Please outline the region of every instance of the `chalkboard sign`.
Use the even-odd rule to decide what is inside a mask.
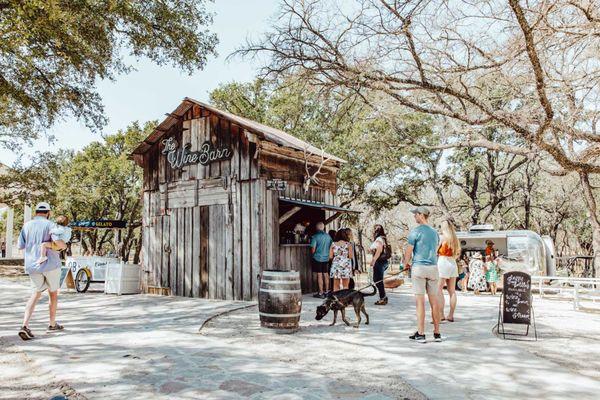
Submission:
[[[502,323],[522,324],[531,325],[531,277],[528,273],[514,271],[508,272],[503,275],[504,280],[503,289]]]

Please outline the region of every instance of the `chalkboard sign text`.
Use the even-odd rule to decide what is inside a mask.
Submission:
[[[524,324],[531,325],[531,276],[523,272],[513,271],[504,274],[502,313],[502,317],[503,323]]]

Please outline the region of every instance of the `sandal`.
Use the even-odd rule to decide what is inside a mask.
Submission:
[[[387,305],[388,301],[387,297],[384,298],[379,300],[374,303],[376,305]]]
[[[33,339],[34,337],[33,333],[31,331],[28,327],[23,326],[20,330],[18,334],[19,337],[24,341]]]
[[[64,326],[61,325],[55,322],[54,326],[48,326],[47,332],[49,333],[52,332],[56,332],[64,330]]]
[[[448,318],[449,319],[445,319],[449,322],[454,322],[454,321],[453,317],[452,319]]]

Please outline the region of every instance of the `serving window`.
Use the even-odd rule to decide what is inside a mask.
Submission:
[[[324,222],[326,226],[342,214],[348,212],[357,212],[345,208],[318,202],[283,197],[279,199],[279,219],[280,245],[299,244],[308,244],[311,235],[316,231],[316,224],[319,222]]]

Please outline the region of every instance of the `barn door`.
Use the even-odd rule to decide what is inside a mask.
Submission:
[[[175,296],[198,297],[216,299],[233,299],[232,255],[231,232],[227,203],[217,205],[175,208],[170,209],[164,228],[163,240],[168,243],[168,285]]]
[[[207,235],[208,248],[207,251],[208,261],[207,265],[208,271],[208,297],[212,299],[221,299],[232,298],[232,279],[229,275],[228,266],[228,254],[231,250],[230,237],[229,233],[228,206],[223,204],[208,206],[208,225],[204,231]]]

